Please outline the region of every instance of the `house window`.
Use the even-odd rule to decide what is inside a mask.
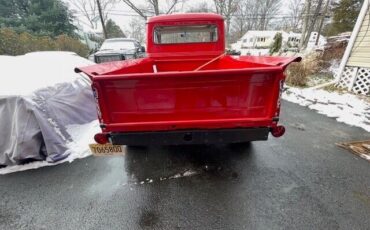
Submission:
[[[259,42],[265,42],[266,40],[266,38],[264,37],[260,37],[256,40]]]
[[[298,42],[299,40],[300,39],[293,37],[291,37],[287,40],[290,42]]]

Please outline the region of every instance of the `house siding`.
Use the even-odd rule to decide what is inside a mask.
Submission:
[[[346,66],[361,67],[366,68],[370,68],[370,54],[369,56],[370,50],[370,17],[369,10],[368,10],[363,21],[362,22],[359,32],[357,36],[353,47]]]

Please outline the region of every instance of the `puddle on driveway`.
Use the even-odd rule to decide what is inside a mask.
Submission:
[[[122,185],[141,185],[187,177],[200,176],[205,176],[209,177],[216,176],[221,178],[234,179],[238,177],[238,173],[234,171],[237,161],[243,158],[249,157],[251,146],[249,145],[218,146],[210,145],[198,145],[196,146],[180,146],[158,147],[128,148],[125,157],[125,169],[128,177],[128,181]]]
[[[98,197],[107,198],[118,192],[124,187],[132,190],[137,186],[142,186],[193,177],[197,177],[202,180],[235,180],[239,179],[238,167],[240,162],[248,159],[252,154],[252,146],[248,145],[219,146],[209,145],[198,145],[196,146],[179,146],[161,147],[157,146],[145,147],[127,147],[126,152],[123,156],[105,157],[98,159],[103,161],[104,166],[99,163],[99,168],[105,170],[91,170],[92,175],[86,190],[87,194]]]

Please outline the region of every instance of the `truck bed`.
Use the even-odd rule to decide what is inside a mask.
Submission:
[[[279,99],[284,77],[283,71],[290,62],[299,60],[296,58],[252,58],[245,57],[235,58],[228,56],[224,56],[197,71],[195,69],[208,61],[203,59],[177,60],[155,60],[148,58],[103,64],[77,69],[77,71],[85,72],[92,80],[92,87],[98,104],[99,116],[103,132],[110,133],[145,132],[177,130],[216,129],[259,127],[269,127],[276,126],[279,114]]]

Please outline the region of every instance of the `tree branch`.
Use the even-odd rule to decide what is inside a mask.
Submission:
[[[129,0],[121,0],[132,9],[138,14],[146,20],[147,18],[147,16],[137,7]]]
[[[172,9],[180,2],[177,0],[173,0],[173,3],[167,11],[166,14],[168,14],[172,12]]]

